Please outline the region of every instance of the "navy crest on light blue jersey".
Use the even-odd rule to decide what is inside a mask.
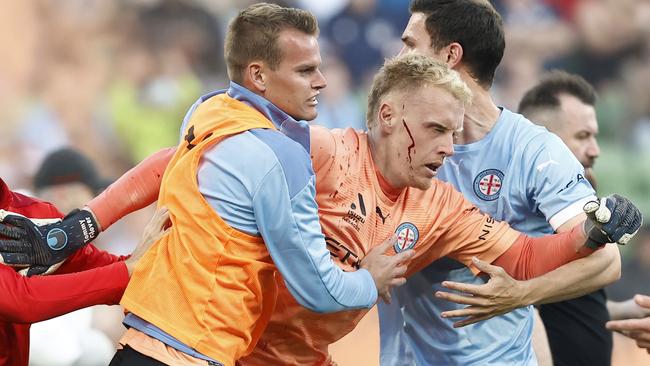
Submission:
[[[405,222],[398,226],[395,232],[397,235],[397,240],[394,246],[395,253],[399,253],[414,247],[416,243],[419,238],[419,232],[416,226],[409,222]]]
[[[475,194],[480,198],[487,201],[492,201],[498,198],[503,183],[504,175],[500,170],[494,169],[487,169],[478,174],[474,180],[473,187]]]

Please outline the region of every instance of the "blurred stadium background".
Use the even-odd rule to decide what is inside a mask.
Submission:
[[[187,108],[203,92],[227,86],[223,57],[223,37],[228,20],[240,9],[256,1],[236,0],[26,0],[0,2],[0,131],[0,175],[12,187],[30,190],[33,174],[46,154],[65,145],[77,148],[96,162],[102,175],[116,177],[158,148],[176,144],[180,123]],[[650,217],[650,76],[650,2],[642,0],[496,0],[492,2],[504,17],[507,39],[506,55],[498,71],[493,95],[498,103],[514,110],[525,90],[534,84],[545,70],[559,68],[580,74],[595,85],[600,97],[597,107],[601,133],[599,137],[602,152],[595,169],[600,195],[619,192],[637,201],[646,217]],[[364,128],[365,94],[371,77],[385,58],[396,54],[401,46],[399,36],[408,19],[408,0],[287,0],[279,3],[313,10],[320,20],[323,69],[329,83],[319,102],[320,114],[315,123],[330,126]],[[112,355],[112,344],[120,333],[121,310],[99,307],[53,324],[33,327],[32,365],[106,365],[105,353]],[[623,248],[623,279],[609,290],[610,297],[618,301],[639,293],[650,293],[650,231],[646,228],[634,243]],[[377,365],[377,336],[373,321],[366,321],[361,330],[332,348],[340,365]],[[151,211],[131,216],[102,239],[100,246],[116,254],[130,253]],[[615,337],[614,365],[648,365],[650,357],[625,339]],[[105,340],[88,342],[90,333]]]

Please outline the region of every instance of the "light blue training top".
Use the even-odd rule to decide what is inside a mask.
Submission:
[[[214,96],[225,92],[230,96],[251,106],[266,116],[278,130],[255,129],[227,138],[204,152],[200,162],[197,176],[199,190],[207,201],[228,225],[248,234],[262,237],[273,260],[291,293],[301,305],[315,312],[331,312],[372,307],[377,299],[377,292],[373,278],[367,270],[361,269],[354,272],[345,272],[333,263],[320,227],[317,204],[315,200],[315,176],[311,163],[309,125],[305,122],[295,120],[264,98],[231,81],[229,89],[211,93],[200,98],[187,113],[181,128],[182,137],[192,114],[199,104]],[[125,320],[126,324],[146,333],[181,351],[202,359],[210,360],[180,342],[153,325],[130,313]]]

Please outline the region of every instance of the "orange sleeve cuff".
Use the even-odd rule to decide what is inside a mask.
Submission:
[[[525,280],[540,276],[574,260],[587,256],[595,251],[584,246],[587,237],[583,228],[583,223],[579,223],[570,231],[557,234],[534,238],[521,234],[511,247],[495,260],[492,264],[502,267],[512,277],[519,280]]]

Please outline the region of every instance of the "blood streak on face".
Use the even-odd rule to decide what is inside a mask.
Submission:
[[[412,134],[404,118],[403,117],[402,121],[405,128],[411,140],[411,145],[408,146],[408,160],[410,164],[412,162],[411,151],[411,150],[415,148],[415,142],[413,138]]]

